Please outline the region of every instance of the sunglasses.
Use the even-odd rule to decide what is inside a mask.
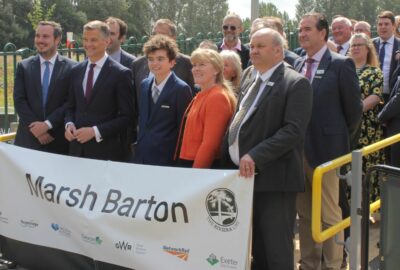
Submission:
[[[234,31],[238,28],[236,26],[232,25],[223,25],[223,30],[228,30],[228,29],[232,31]]]

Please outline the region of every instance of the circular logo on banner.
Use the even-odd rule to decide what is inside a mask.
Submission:
[[[213,189],[207,196],[206,201],[206,206],[210,219],[218,226],[215,228],[225,231],[231,231],[226,227],[231,227],[238,223],[235,221],[237,220],[238,210],[235,198],[235,194],[231,190],[224,188]]]

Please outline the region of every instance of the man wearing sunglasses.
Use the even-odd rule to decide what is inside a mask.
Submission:
[[[249,58],[249,48],[242,44],[239,38],[240,33],[243,31],[242,22],[240,16],[234,13],[230,13],[224,17],[222,26],[223,36],[224,36],[223,41],[217,44],[219,51],[226,50],[232,50],[238,53],[241,59],[242,69],[244,69],[248,66]]]

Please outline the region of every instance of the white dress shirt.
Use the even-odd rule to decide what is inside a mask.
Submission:
[[[394,35],[388,39],[387,41],[386,39],[385,51],[385,55],[384,60],[382,66],[382,71],[384,79],[383,84],[383,93],[388,94],[390,93],[389,85],[390,75],[390,71],[392,55],[393,51],[394,41]],[[379,56],[379,52],[381,49],[383,45],[384,40],[380,39],[380,43],[378,54],[378,58]]]
[[[247,112],[245,116],[240,124],[239,129],[240,130],[242,126],[248,119],[252,114],[256,108],[255,106],[258,102],[259,99],[261,95],[265,89],[270,78],[278,66],[282,64],[284,62],[279,62],[278,64],[274,66],[270,69],[262,74],[261,75],[258,71],[257,74],[255,82],[260,77],[262,81],[261,85],[260,83],[260,88],[254,101]],[[238,132],[234,141],[229,147],[229,152],[231,159],[233,163],[239,166],[240,161],[239,150],[239,132]],[[239,113],[240,109],[244,103],[244,101],[248,98],[250,91],[247,91],[246,95],[244,97],[239,105],[240,106],[238,111]]]

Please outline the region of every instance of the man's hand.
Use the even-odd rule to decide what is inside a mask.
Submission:
[[[250,155],[246,154],[240,160],[239,167],[240,171],[239,175],[245,178],[250,178],[254,175],[255,171],[255,163],[251,157]]]
[[[33,122],[29,125],[30,131],[35,137],[39,139],[40,136],[46,133],[49,129],[49,126],[44,122],[36,121],[34,122]]]
[[[70,142],[76,139],[75,135],[76,131],[75,125],[74,124],[71,124],[67,125],[65,132],[65,138]]]
[[[94,128],[90,127],[82,127],[84,128],[77,129],[74,134],[75,134],[75,137],[78,142],[82,143],[82,144],[87,142],[95,137],[95,133]]]
[[[51,143],[54,139],[50,134],[46,132],[47,133],[45,133],[41,135],[37,138],[39,140],[40,144],[45,145]]]

